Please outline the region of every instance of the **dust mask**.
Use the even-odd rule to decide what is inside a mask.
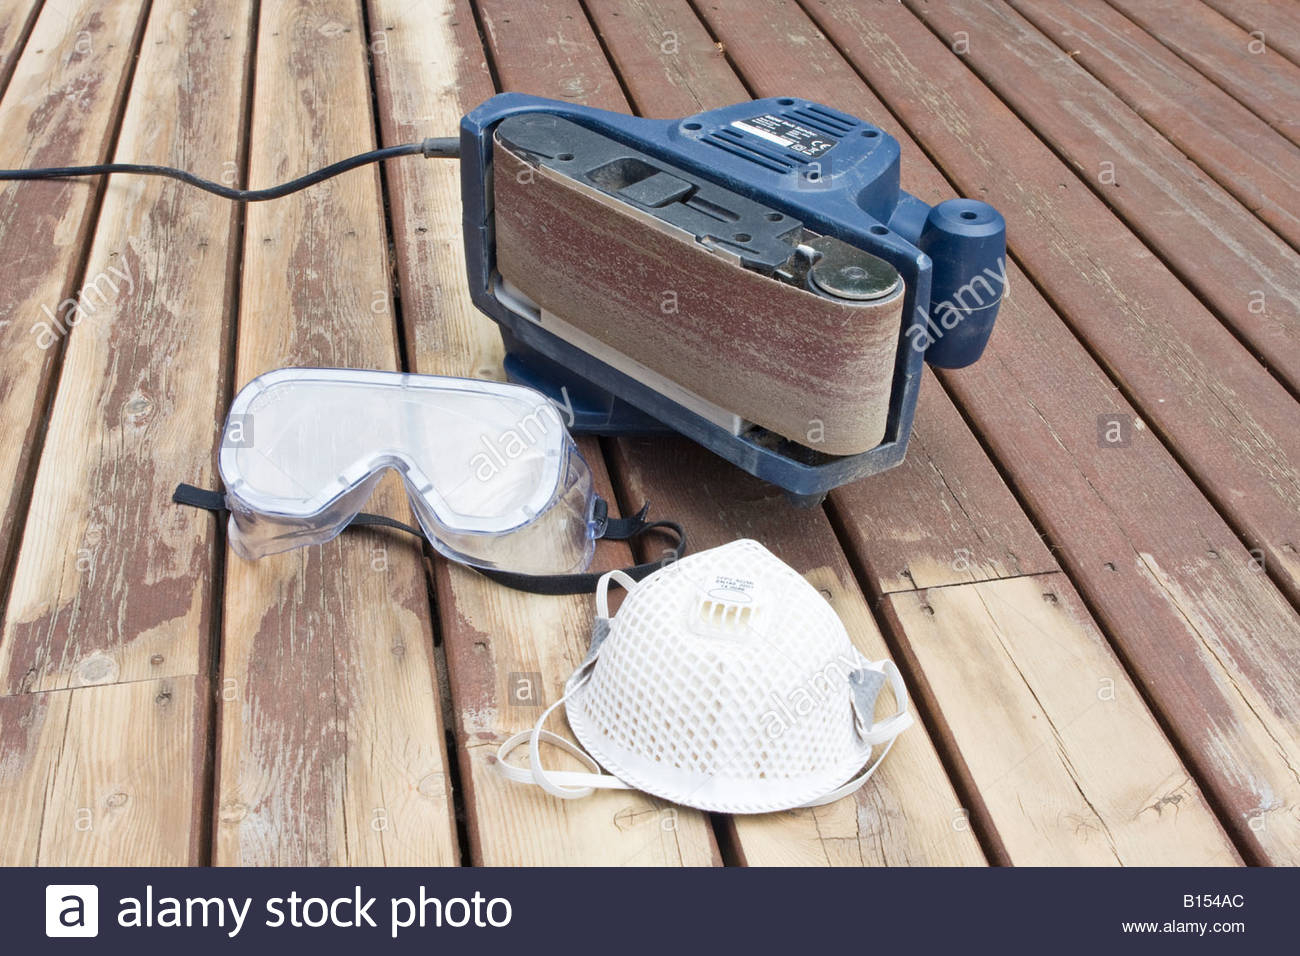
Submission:
[[[726,813],[759,813],[829,803],[858,789],[868,780],[896,738],[912,721],[901,676],[892,661],[872,662],[858,652],[831,606],[804,578],[755,541],[741,540],[676,561],[637,583],[619,570],[603,575],[597,589],[597,614],[587,657],[565,685],[564,695],[543,713],[534,728],[509,738],[499,747],[497,766],[509,780],[535,784],[559,798],[580,798],[598,789],[636,789],[685,806]],[[541,744],[555,745],[581,759],[589,771],[552,770],[542,764]],[[562,705],[579,746],[543,728],[550,714]],[[892,688],[897,713],[877,722],[874,716],[877,695],[886,683]],[[615,617],[608,616],[608,587],[616,582],[629,592]],[[527,744],[528,766],[508,763],[508,755]]]

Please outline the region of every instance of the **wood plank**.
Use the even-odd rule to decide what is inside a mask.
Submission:
[[[86,287],[100,289],[104,300],[78,324],[67,342],[60,387],[50,417],[0,644],[0,690],[12,693],[208,673],[211,659],[214,521],[203,513],[177,508],[169,499],[177,480],[212,483],[213,438],[225,404],[226,350],[234,301],[237,209],[225,200],[161,178],[117,177],[106,193],[86,269]],[[155,3],[114,158],[120,161],[179,165],[216,180],[239,158],[242,135],[251,7],[246,1],[219,16],[174,0]],[[189,80],[183,89],[174,78],[183,71]]]
[[[1220,14],[1201,3],[1188,3],[1181,0],[1106,0],[1250,109],[1294,143],[1300,144],[1300,68]]]
[[[872,547],[860,549],[870,580],[886,592],[1058,570],[1057,565],[938,385],[926,371],[907,459],[903,466],[837,492],[831,507],[848,511],[858,520],[844,525],[849,535],[863,534]],[[639,113],[663,117],[681,116],[749,98],[747,91],[689,5],[650,3],[646,0],[591,0],[587,7]],[[865,498],[877,496],[898,506],[890,510],[901,516],[886,526],[874,526],[860,515]],[[756,481],[748,494],[764,495],[763,486]]]
[[[579,0],[542,0],[524,5],[506,0],[479,0],[477,7],[503,90],[520,90],[604,109],[627,111],[628,104],[591,28]]]
[[[1251,548],[1261,548],[1270,574],[1293,600],[1300,600],[1300,413],[1296,401],[1150,252],[986,87],[978,83],[946,46],[902,6],[875,1],[865,8],[846,5],[812,7],[819,22],[920,142],[937,157],[962,193],[991,201],[1008,218],[1011,250],[1140,411],[1145,423],[1178,452],[1181,461]],[[854,87],[861,87],[852,70],[837,59],[825,68]],[[918,154],[905,149],[904,176]]]
[[[1053,147],[1108,206],[1115,210],[1161,259],[1294,390],[1300,393],[1300,255],[1287,244],[1100,83],[1014,10],[999,2],[968,0],[934,6],[913,0],[911,6],[950,46],[970,42],[962,58],[1040,137]],[[1300,168],[1300,154],[1293,154],[1282,169]]]
[[[927,368],[922,384],[907,458],[902,466],[836,490],[829,499],[830,513],[865,570],[872,595],[1058,571],[1060,567],[937,380]]]
[[[403,321],[409,361],[418,372],[482,378],[501,378],[502,343],[497,327],[471,304],[466,276],[458,161],[392,162],[386,168]],[[496,93],[468,0],[440,0],[436,5],[414,8],[403,0],[368,0],[373,70],[383,145],[392,145],[434,136],[458,135],[461,116]]]
[[[1030,865],[1232,865],[1240,860],[1218,822],[1064,575],[1045,575],[894,594],[882,602],[887,617],[907,639],[908,656],[923,675],[923,697],[956,742],[966,769],[989,815],[1005,823],[998,832],[1013,862]]]
[[[721,460],[686,442],[612,442],[621,501],[654,501],[656,514],[672,515],[686,524],[695,551],[746,535],[757,537],[804,573],[830,598],[865,653],[876,659],[889,655],[822,509],[797,512],[784,503],[774,489],[751,480]],[[972,829],[951,825],[961,808],[931,741],[921,732],[912,731],[916,738],[901,741],[873,786],[836,806],[753,818],[736,816],[729,825],[742,862],[752,865],[880,865],[903,862],[978,865],[985,861]],[[703,30],[684,6],[662,5],[654,13],[672,20],[650,20],[650,37],[663,21],[673,23],[678,45],[668,57],[697,56],[696,64],[679,64],[680,76],[719,77],[686,93],[680,86],[671,92],[649,72],[623,75],[630,93],[662,109],[690,103],[717,105],[713,84],[730,71],[701,39]],[[615,80],[589,33],[570,32],[564,4],[554,4],[551,22],[563,22],[569,58],[536,65],[543,75],[555,75],[561,88],[575,76],[606,90]],[[609,22],[610,10],[594,5],[593,14],[612,49],[624,49],[620,31],[630,28],[643,43],[646,8],[622,7],[622,23]],[[745,517],[724,513],[722,502],[748,502]],[[646,473],[654,462],[662,466],[650,478]],[[697,54],[679,52],[683,43]],[[699,52],[713,59],[698,62]],[[505,79],[505,64],[497,67]],[[759,527],[742,527],[748,520]]]
[[[1223,862],[1236,857],[1231,844],[1067,579],[1060,572],[887,594],[883,606],[916,608],[915,614],[890,617],[892,639],[914,687],[942,684],[944,689],[923,696],[919,708],[927,717],[952,714],[931,724],[935,737],[956,764],[987,770],[996,752],[1006,756],[1061,714],[1071,713],[1104,682],[1127,702],[1124,707],[1095,716],[1060,745],[1064,763],[1027,764],[1013,787],[999,786],[997,795],[985,792],[993,783],[1006,784],[999,773],[970,772],[959,791],[969,796],[966,806],[948,801],[948,788],[916,754],[890,767],[908,745],[931,744],[902,738],[877,778],[860,796],[856,815],[831,808],[814,832],[823,842],[810,842],[805,812],[789,815],[788,833],[767,820],[752,828],[749,818],[734,819],[740,846],[750,863],[834,862],[881,863],[939,863],[955,852],[953,823],[971,816],[997,849],[997,861],[1020,864],[1117,862],[1107,850],[1098,854],[1097,833],[1058,809],[1080,803],[1079,783],[1062,769],[1071,759],[1092,764],[1088,787],[1106,808],[1104,827],[1114,827],[1122,863]],[[744,536],[758,539],[820,587],[870,657],[891,655],[866,607],[829,523],[820,511],[798,511],[706,451],[682,442],[665,455],[661,442],[621,442],[626,460],[620,461],[631,498],[651,497],[684,522],[699,548]],[[1180,813],[1189,809],[1188,831],[1162,827],[1124,829],[1128,813],[1136,823],[1145,798],[1176,775]],[[997,613],[942,619],[938,633],[923,608],[930,597],[946,595],[959,607],[997,600]],[[870,521],[883,528],[911,502],[873,494]],[[1035,691],[1014,709],[994,706],[1008,685],[1023,698],[1026,679]],[[1005,647],[1009,638],[1037,647],[1032,668]],[[1009,496],[994,472],[992,480],[971,489],[992,498]],[[1006,746],[992,739],[991,720],[1002,720]],[[1086,663],[1096,681],[1081,688],[1078,667]],[[835,493],[876,489],[875,478]],[[1100,754],[1110,753],[1110,770],[1096,774]],[[870,577],[865,585],[878,593],[882,582]],[[869,543],[855,554],[870,555]]]
[[[893,569],[900,565],[922,578],[950,583],[1006,572],[1023,560],[1050,572],[1058,569],[1031,526],[942,391],[931,380],[918,408],[918,431],[936,437],[894,471],[834,492],[832,512],[866,544],[858,549],[873,590],[896,589],[908,579]],[[888,653],[854,583],[830,525],[820,511],[798,511],[784,504],[776,490],[742,474],[697,447],[680,442],[666,453],[662,441],[617,442],[625,500],[668,497],[671,513],[685,520],[697,548],[711,546],[744,535],[762,540],[824,588],[854,634],[873,645],[863,650],[876,657]],[[854,803],[758,821],[741,817],[733,821],[739,848],[749,863],[924,861],[915,854],[917,845],[943,846],[953,837],[952,824],[965,819],[960,810],[934,803],[931,782],[924,797],[902,784],[883,780]],[[637,61],[641,69],[623,79],[632,98],[659,106],[672,95],[663,67],[653,72],[642,53],[673,6],[657,6],[654,20],[641,19],[639,10],[597,1],[589,9],[615,62]],[[1178,768],[1178,760],[1148,713],[1139,705],[1102,729],[1112,733],[1132,723],[1140,780],[1148,745],[1160,766]],[[1232,859],[1235,853],[1194,785],[1195,849],[1195,859]],[[1013,834],[1035,833],[1043,826],[1032,812],[1003,804],[996,818],[980,817],[992,843],[1000,845],[1003,828]],[[1139,699],[1098,632],[1090,626],[1065,629],[1061,644],[1108,659],[1134,700]],[[1130,860],[1167,858],[1187,835],[1149,831],[1125,847]],[[1078,799],[1073,781],[1040,773],[1034,783],[1063,802]],[[698,94],[702,106],[723,106],[728,91],[721,75]],[[1088,859],[1087,846],[1070,847],[1076,831],[1060,826],[1060,858]],[[1045,681],[1042,691],[1048,707],[1068,701],[1074,690]],[[1042,859],[1032,838],[1019,840],[1013,861]],[[945,822],[945,842],[917,841],[916,835],[935,822]],[[977,746],[982,724],[977,718],[968,724],[970,745]],[[923,769],[907,767],[904,782],[926,778]],[[868,508],[875,520],[853,527],[855,517]],[[1042,600],[1032,578],[1022,578],[1036,602]],[[677,75],[684,69],[665,51],[663,58]],[[876,562],[890,571],[884,581],[870,570]]]
[[[1110,635],[1155,698],[1217,804],[1230,809],[1224,824],[1260,858],[1294,860],[1296,781],[1286,753],[1295,737],[1292,648],[1300,641],[1295,615],[1200,492],[1029,282],[1012,265],[1009,294],[987,353],[974,367],[942,375],[1053,542],[1055,551],[1103,618]],[[945,180],[819,31],[799,22],[786,4],[743,7],[718,0],[707,13],[750,83],[762,94],[779,93],[797,71],[811,94],[879,123],[901,140],[903,186],[932,204],[953,195]],[[888,22],[896,7],[882,5],[866,14],[871,24],[850,15],[842,26],[823,16],[821,23],[852,52],[856,36],[871,41],[874,59],[910,76],[913,60],[932,70],[943,62],[937,54],[893,47],[891,37],[908,36],[908,21]],[[1115,416],[1129,423],[1127,445],[1099,442],[1099,425]],[[884,72],[872,80],[891,90]],[[1162,571],[1149,574],[1148,559]]]
[[[215,860],[218,864],[455,864],[458,859],[430,622],[430,609],[418,544],[374,531],[348,533],[329,543],[251,562],[232,558],[227,564],[221,671]],[[377,169],[368,166],[282,200],[250,207],[247,215],[235,385],[278,365],[395,368],[397,352]],[[359,5],[345,0],[263,4],[260,9],[249,179],[254,185],[275,182],[374,146],[364,31]],[[375,511],[407,515],[398,482],[387,480],[369,502]]]
[[[1202,0],[1255,38],[1261,39],[1269,46],[1278,51],[1293,63],[1300,63],[1300,8],[1291,0]]]
[[[1036,0],[1007,0],[1014,8],[1057,43],[1073,60],[1091,73],[1264,221],[1294,246],[1300,246],[1300,182],[1286,171],[1300,167],[1300,151],[1268,125],[1102,0],[1083,0],[1067,5]]]
[[[42,0],[7,0],[0,4],[0,94],[4,91],[42,5]]]
[[[1296,697],[1291,674],[1300,640],[1300,619],[1261,570],[1262,555],[1249,553],[1187,475],[1076,342],[1045,301],[1025,282],[1017,285],[1011,304],[998,319],[1002,326],[979,364],[944,379],[1056,547],[1057,555],[1182,744],[1190,764],[1229,810],[1228,824],[1267,859],[1292,860],[1297,839],[1292,811],[1300,797],[1289,765],[1296,739]],[[1109,444],[1098,436],[1112,422],[1120,423],[1125,443]]]
[[[63,335],[54,328],[58,318],[72,314],[67,298],[80,295],[80,266],[85,255],[102,182],[98,180],[9,182],[0,187],[0,256],[10,277],[0,292],[0,351],[5,357],[0,369],[0,569],[9,569],[21,529],[33,457],[42,437],[41,420],[50,399],[50,384],[61,352]],[[124,101],[130,66],[143,26],[145,8],[85,1],[73,4],[46,5],[33,28],[0,105],[0,169],[103,162]],[[51,324],[46,309],[57,318]]]
[[[655,0],[590,0],[585,5],[618,75],[624,79],[626,91],[640,115],[664,118],[678,118],[725,104],[748,100],[748,92],[728,64],[723,47],[712,39],[689,5],[678,2],[660,3]],[[647,83],[635,82],[645,77]]]
[[[567,802],[504,781],[493,765],[498,741],[535,721],[540,701],[550,702],[585,654],[592,612],[590,597],[544,597],[511,591],[439,559],[436,563],[435,584],[449,678],[472,862],[487,865],[627,864],[632,865],[708,865],[720,862],[707,817],[632,793],[601,793],[585,801]],[[458,169],[453,163],[394,163],[389,174],[396,257],[402,282],[402,303],[413,368],[426,373],[501,378],[501,341],[496,326],[470,303],[464,268]],[[384,33],[385,52],[375,57],[376,83],[385,138],[395,141],[454,130],[462,114],[493,93],[471,12],[465,0],[446,0],[433,10],[414,9],[399,0],[374,0],[371,5],[371,31]],[[585,440],[581,448],[607,498],[613,500],[598,444]],[[609,543],[598,548],[598,568],[630,563],[630,549]],[[521,681],[537,681],[539,696],[520,701]],[[512,11],[501,13],[495,36],[510,35]],[[554,21],[539,18],[536,28],[546,35]]]
[[[169,866],[194,865],[204,860],[202,840],[206,830],[204,777],[194,772],[208,756],[207,731],[211,706],[206,679],[179,677],[0,697],[0,811],[5,839],[0,842],[0,866]]]

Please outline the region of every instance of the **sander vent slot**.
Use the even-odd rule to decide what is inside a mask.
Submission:
[[[802,124],[840,139],[861,124],[855,121],[851,122],[839,119],[824,113],[815,112],[811,109],[794,109],[789,115],[796,117]]]
[[[779,173],[791,173],[794,169],[794,165],[785,159],[760,150],[743,141],[738,135],[724,129],[705,137],[702,141],[761,166]]]

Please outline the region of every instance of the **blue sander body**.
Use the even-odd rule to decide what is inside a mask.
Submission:
[[[900,464],[912,426],[923,362],[958,369],[978,360],[989,338],[1005,287],[1005,223],[995,209],[980,201],[956,198],[931,206],[900,189],[898,142],[874,125],[799,98],[768,98],[672,120],[649,120],[521,94],[500,94],[463,117],[460,134],[465,248],[472,301],[501,327],[509,379],[539,389],[568,411],[575,434],[682,434],[803,502],[819,501],[829,489]],[[759,384],[752,397],[729,408],[729,396],[745,391],[726,382],[728,348],[737,356],[735,372]],[[717,351],[717,382],[690,367],[691,348]],[[676,326],[677,292],[694,281],[692,327]],[[813,421],[820,407],[832,409],[824,445],[815,430],[792,426],[784,417]],[[524,211],[533,248],[518,249]],[[731,291],[745,303],[745,314],[736,316]],[[715,315],[730,339],[711,327]]]

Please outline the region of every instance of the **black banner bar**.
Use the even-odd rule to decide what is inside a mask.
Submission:
[[[521,948],[658,952],[669,956],[715,948],[730,953],[808,952],[840,945],[867,952],[879,946],[940,947],[1018,952],[1041,948],[1050,951],[1161,952],[1294,951],[1300,879],[1295,869],[961,870],[892,869],[786,870],[232,869],[0,869],[4,950],[15,954],[58,937],[96,941],[134,952],[267,952],[282,946],[393,945],[423,948],[451,943],[478,953],[519,952]]]

